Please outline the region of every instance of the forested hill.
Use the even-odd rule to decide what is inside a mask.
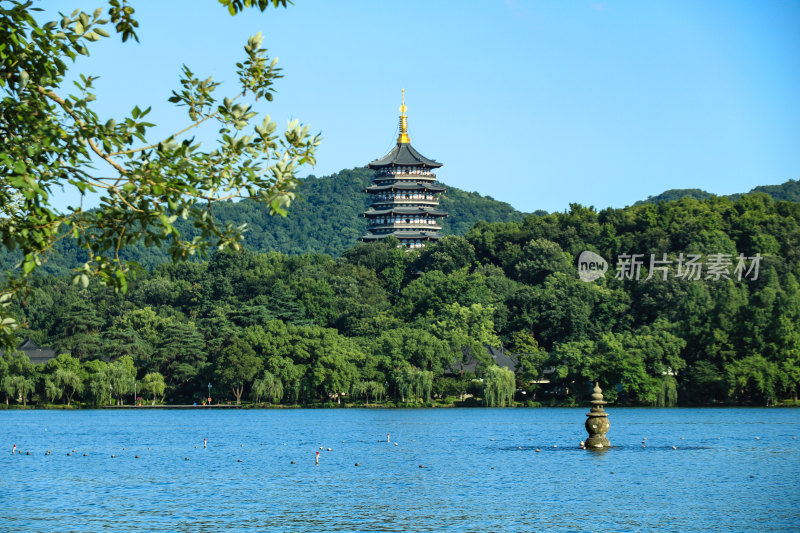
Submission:
[[[365,168],[356,168],[319,178],[312,176],[302,180],[296,190],[297,200],[292,203],[287,217],[270,216],[267,205],[250,201],[218,203],[213,212],[220,223],[247,224],[248,230],[245,236],[244,246],[255,252],[276,251],[291,255],[310,253],[324,253],[338,258],[344,250],[354,246],[366,231],[367,221],[362,215],[369,203],[368,195],[364,192],[373,177],[373,172]],[[490,222],[508,222],[522,220],[525,215],[508,204],[474,192],[467,192],[447,185],[447,191],[441,198],[441,206],[451,214],[443,221],[443,234],[465,235],[478,220]],[[63,275],[83,263],[83,252],[75,248],[71,240],[67,239],[57,244],[57,253],[51,256],[42,269],[44,273]],[[125,249],[122,255],[148,269],[169,261],[168,254],[164,250],[139,244]],[[0,251],[0,264],[4,268],[13,268],[20,258],[8,254],[3,247]],[[183,237],[192,238],[195,230],[188,224],[178,222],[178,228]]]
[[[366,230],[367,220],[361,216],[369,203],[369,196],[363,192],[372,180],[373,172],[365,168],[354,168],[319,178],[311,176],[301,181],[296,191],[298,198],[291,206],[287,217],[270,216],[265,205],[250,201],[220,203],[215,206],[214,213],[220,223],[247,224],[248,230],[245,236],[245,247],[256,252],[276,251],[291,255],[310,253],[324,253],[336,257],[355,245]],[[443,221],[443,234],[465,235],[476,222],[509,222],[522,220],[526,215],[508,204],[480,194],[447,186],[447,192],[441,197],[441,206],[451,214]],[[71,239],[65,239],[57,244],[57,252],[48,259],[41,271],[46,274],[65,275],[84,262],[82,251],[75,248]],[[139,244],[125,249],[122,255],[148,269],[169,261],[168,255],[164,250]],[[768,194],[775,200],[800,201],[800,181],[790,180],[782,184],[755,187],[750,193],[760,192]],[[698,200],[705,200],[715,195],[699,189],[673,189],[633,205],[653,204],[688,197]],[[11,268],[20,261],[18,257],[0,248],[0,266],[5,269]],[[184,237],[190,238],[195,234],[192,226],[178,222],[178,227]],[[726,197],[732,200],[740,199],[741,193]],[[538,211],[534,214],[545,215],[545,211]]]
[[[26,328],[19,335],[66,355],[36,368],[21,357],[0,357],[0,401],[28,397],[41,404],[76,400],[88,405],[107,405],[110,393],[132,396],[135,377],[154,399],[175,403],[201,402],[213,382],[216,401],[247,399],[288,403],[367,402],[381,396],[399,404],[437,397],[449,406],[465,391],[482,397],[487,405],[497,405],[519,390],[518,400],[575,405],[590,391],[589,383],[601,382],[608,400],[620,405],[765,404],[796,403],[800,381],[800,202],[774,201],[761,192],[733,200],[727,198],[689,199],[598,211],[574,203],[567,212],[528,216],[519,221],[475,224],[465,236],[448,236],[420,250],[400,250],[393,241],[355,245],[336,258],[320,254],[289,255],[278,253],[215,254],[209,261],[161,265],[135,278],[124,296],[93,282],[86,288],[71,283],[69,276],[36,278],[26,299],[10,309]],[[503,346],[520,358],[516,375],[492,365],[484,345]],[[590,281],[580,276],[577,262],[586,250],[598,254],[609,270]],[[478,358],[477,376],[451,372],[467,352]]]
[[[796,180],[789,180],[779,185],[772,185],[758,186],[752,189],[749,193],[756,193],[760,192],[768,194],[776,201],[781,200],[800,202],[800,181]],[[663,201],[674,201],[683,198],[692,198],[698,200],[704,200],[716,195],[700,189],[671,189],[655,196],[650,196],[645,200],[638,201],[633,205],[641,205],[649,203],[656,204]],[[726,196],[733,200],[737,199],[743,195],[739,193]]]
[[[221,221],[237,224],[247,223],[249,228],[245,243],[248,248],[257,252],[278,251],[288,254],[323,253],[339,257],[343,251],[355,245],[366,231],[367,221],[362,215],[371,200],[364,191],[369,185],[374,173],[366,168],[355,168],[320,178],[310,177],[303,179],[296,191],[298,198],[291,206],[287,218],[271,216],[264,205],[252,202],[227,203],[218,206],[217,215]],[[464,191],[447,185],[447,191],[441,198],[441,207],[451,214],[443,221],[443,234],[464,235],[479,220],[490,222],[508,222],[522,219],[525,215],[506,203],[497,201],[490,197]]]
[[[770,195],[775,200],[782,200],[800,202],[800,180],[791,180],[779,185],[768,185],[755,187],[751,192],[762,192]]]

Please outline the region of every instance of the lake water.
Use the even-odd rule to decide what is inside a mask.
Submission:
[[[599,453],[576,448],[584,437],[585,409],[409,409],[0,411],[0,531],[309,531],[800,531],[800,409],[627,409],[610,407],[610,441],[616,447]],[[23,455],[10,454],[14,443]]]

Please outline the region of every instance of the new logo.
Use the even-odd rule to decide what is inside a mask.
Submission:
[[[583,251],[578,258],[578,274],[581,280],[587,282],[591,282],[603,277],[608,269],[608,264],[604,258],[597,254],[591,251]]]

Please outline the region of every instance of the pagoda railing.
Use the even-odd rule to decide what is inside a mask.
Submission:
[[[372,200],[372,203],[380,203],[384,204],[391,203],[405,204],[409,204],[417,202],[423,202],[437,204],[439,203],[439,199],[430,197],[426,198],[398,198],[391,196],[379,196],[375,195]]]
[[[432,224],[421,222],[397,222],[393,223],[379,223],[371,224],[367,227],[370,231],[376,229],[414,229],[422,231],[430,231],[441,230],[442,226],[438,224]]]
[[[436,174],[432,171],[413,169],[404,169],[384,169],[376,171],[376,176],[387,176],[391,177],[396,176],[401,176],[422,177],[432,179],[436,179]]]

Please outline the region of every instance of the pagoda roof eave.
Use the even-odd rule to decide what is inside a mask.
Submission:
[[[414,182],[395,182],[395,183],[384,185],[371,185],[365,190],[368,192],[374,191],[376,192],[395,189],[402,190],[425,190],[433,192],[442,192],[446,190],[445,188],[437,185],[427,184],[422,184]]]
[[[368,168],[375,169],[396,166],[422,166],[432,168],[439,168],[443,164],[427,158],[421,154],[408,143],[404,143],[398,142],[396,146],[387,154],[383,157],[373,161],[367,165]]]
[[[363,216],[380,216],[388,214],[416,215],[417,214],[427,214],[433,216],[447,216],[449,212],[431,209],[421,208],[409,208],[398,207],[394,208],[381,210],[370,210],[365,212]]]

